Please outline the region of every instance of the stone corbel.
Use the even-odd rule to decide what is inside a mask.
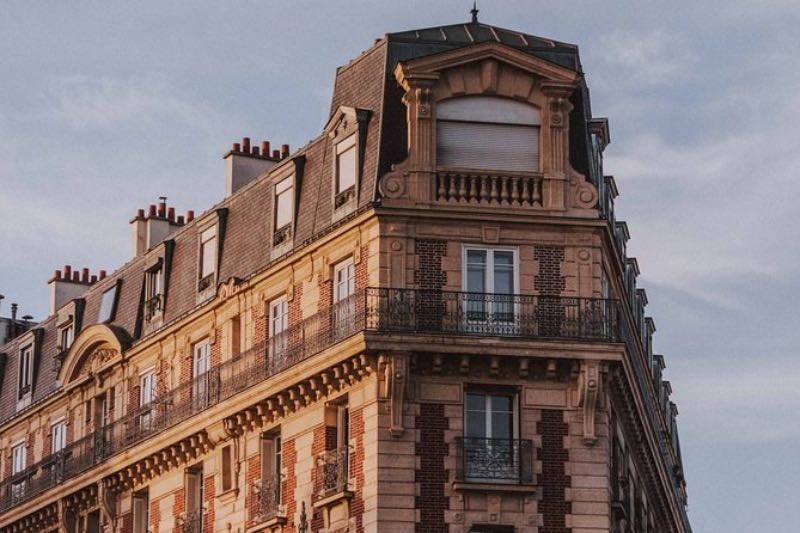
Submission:
[[[107,483],[100,481],[97,486],[98,494],[98,500],[100,511],[103,517],[103,522],[111,528],[105,531],[113,532],[117,532],[117,523],[115,509],[115,502]]]
[[[596,410],[601,389],[601,361],[586,360],[581,362],[581,368],[578,380],[579,406],[583,408],[583,439],[585,444],[592,445],[596,442],[597,438],[595,428],[595,420]]]
[[[394,353],[389,356],[388,364],[386,364],[384,370],[386,374],[385,377],[387,397],[390,405],[390,426],[389,431],[392,437],[398,437],[402,436],[404,432],[403,417],[403,407],[406,393],[408,377],[409,355],[405,353]]]

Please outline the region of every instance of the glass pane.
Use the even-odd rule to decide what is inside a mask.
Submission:
[[[486,265],[486,260],[487,254],[486,250],[467,250],[467,264],[477,264]]]
[[[338,174],[337,193],[344,191],[354,186],[355,186],[356,176],[356,150],[354,146],[338,155]]]
[[[474,410],[481,411],[485,410],[485,396],[481,394],[468,393],[466,396],[466,406],[467,410]]]
[[[201,253],[202,254],[201,261],[202,261],[201,278],[203,278],[215,272],[216,252],[216,238],[210,239],[210,241],[203,243]]]
[[[292,192],[291,189],[277,195],[276,200],[276,214],[275,229],[279,229],[291,222],[292,216]]]
[[[116,285],[104,292],[102,297],[100,310],[98,320],[101,322],[105,322],[111,319],[111,312],[112,312],[116,294]]]
[[[486,416],[484,412],[474,411],[467,411],[466,416],[466,437],[479,438],[486,438]]]
[[[493,412],[491,420],[491,438],[498,439],[510,439],[512,435],[511,431],[512,427],[512,417],[511,413],[503,413]]]
[[[499,266],[513,267],[513,252],[509,251],[494,251],[494,263],[496,267]]]
[[[485,267],[469,265],[467,269],[467,283],[465,289],[468,292],[477,292],[481,293],[485,292]]]
[[[493,413],[500,412],[512,412],[512,401],[511,397],[507,396],[491,396],[491,409]]]

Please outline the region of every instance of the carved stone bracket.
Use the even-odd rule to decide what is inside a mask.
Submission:
[[[597,439],[595,428],[595,417],[598,400],[600,394],[602,381],[600,375],[602,370],[600,361],[587,360],[581,362],[581,367],[578,382],[579,404],[583,409],[583,440],[588,445],[593,445]]]
[[[386,375],[387,398],[389,399],[390,409],[390,425],[389,432],[394,437],[400,437],[404,433],[403,418],[403,406],[406,394],[409,363],[409,355],[406,353],[396,353],[390,355],[385,369]]]

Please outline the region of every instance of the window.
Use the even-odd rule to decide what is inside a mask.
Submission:
[[[259,491],[259,516],[266,518],[273,516],[278,512],[281,500],[282,443],[280,434],[263,434],[261,438],[261,459],[262,469],[261,478],[258,483]]]
[[[274,225],[275,233],[291,223],[293,216],[293,185],[294,177],[290,176],[275,184],[275,216]]]
[[[202,511],[203,499],[203,475],[202,464],[197,466],[187,469],[185,483],[185,515],[183,519],[184,527],[183,531],[203,531],[203,515]]]
[[[280,361],[285,357],[288,346],[288,301],[286,295],[270,302],[269,331],[269,352],[272,364],[280,364]]]
[[[24,441],[12,447],[12,458],[11,471],[12,479],[17,475],[22,473],[26,466],[26,447]],[[16,479],[11,486],[11,495],[12,503],[15,503],[25,497],[27,479]]]
[[[103,323],[109,322],[113,320],[116,309],[118,288],[118,284],[115,284],[104,292],[102,296],[101,304],[98,316],[98,322]]]
[[[146,320],[151,320],[162,313],[163,301],[162,296],[164,287],[163,284],[163,270],[161,262],[146,272],[145,277],[145,316]]]
[[[463,302],[466,325],[479,325],[484,328],[487,324],[497,324],[505,327],[515,322],[515,309],[517,305],[514,295],[517,285],[516,262],[516,249],[498,249],[475,247],[467,247],[464,252],[464,289]]]
[[[51,424],[51,453],[54,454],[58,453],[66,447],[66,422],[63,420]]]
[[[527,448],[521,449],[522,441],[518,441],[517,416],[517,394],[509,392],[472,390],[465,394],[465,421],[461,469],[462,467],[465,481],[520,482],[524,469],[527,473],[528,467],[523,468],[523,463],[527,464],[526,457],[531,452]]]
[[[221,465],[222,477],[221,475],[222,492],[226,492],[234,488],[233,471],[233,466],[232,445],[227,445],[221,448]]]
[[[201,407],[209,405],[212,392],[211,388],[213,384],[211,380],[211,376],[210,372],[211,366],[211,345],[206,339],[194,345],[193,352],[193,396],[196,406]]]
[[[352,135],[339,143],[336,148],[337,175],[336,190],[337,195],[351,188],[355,187],[357,162],[356,151],[356,136]]]
[[[199,269],[200,273],[199,290],[205,290],[213,284],[213,277],[216,272],[217,252],[217,227],[213,226],[201,232],[200,239],[200,262]]]
[[[149,529],[149,498],[148,489],[138,491],[133,494],[133,533],[148,533]]]
[[[355,267],[352,258],[340,263],[334,267],[334,292],[333,296],[334,308],[333,318],[334,324],[334,333],[337,338],[344,338],[354,333],[356,328],[355,303]]]
[[[480,96],[470,96],[441,101],[437,107],[437,165],[449,167],[519,172],[539,172],[539,110],[532,105],[504,98]]]
[[[139,380],[139,402],[140,410],[139,421],[141,430],[149,430],[153,428],[153,425],[155,413],[150,405],[155,399],[156,393],[156,374],[154,368],[141,373]]]
[[[59,328],[59,347],[61,351],[65,351],[69,349],[74,339],[74,330],[73,323],[71,322]]]
[[[21,349],[19,363],[18,390],[18,395],[20,399],[31,393],[33,374],[33,345],[29,345]]]

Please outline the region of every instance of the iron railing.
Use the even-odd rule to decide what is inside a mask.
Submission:
[[[0,513],[90,468],[111,456],[146,440],[271,377],[361,331],[480,336],[529,337],[616,341],[618,337],[618,303],[612,300],[493,294],[385,288],[368,288],[359,291],[229,360],[157,397],[153,402],[130,411],[120,418],[71,443],[59,452],[0,482]]]
[[[456,439],[456,457],[457,461],[456,480],[463,482],[521,484],[533,484],[533,446],[531,440],[460,437]]]
[[[345,446],[337,449],[324,452],[317,457],[314,485],[314,491],[312,495],[312,501],[318,501],[332,495],[346,491],[349,487],[350,473],[350,446]]]
[[[186,513],[180,518],[179,522],[180,532],[183,533],[203,533],[204,519],[204,511],[201,507],[200,509]]]
[[[257,481],[253,484],[252,493],[255,498],[256,503],[256,507],[254,511],[254,518],[256,522],[261,523],[278,517],[281,513],[281,481],[279,476],[265,478]]]
[[[533,337],[614,341],[618,339],[619,310],[616,300],[533,295],[503,294],[384,288],[368,289],[367,306],[367,329],[389,332],[437,333],[456,335],[519,337]]]

